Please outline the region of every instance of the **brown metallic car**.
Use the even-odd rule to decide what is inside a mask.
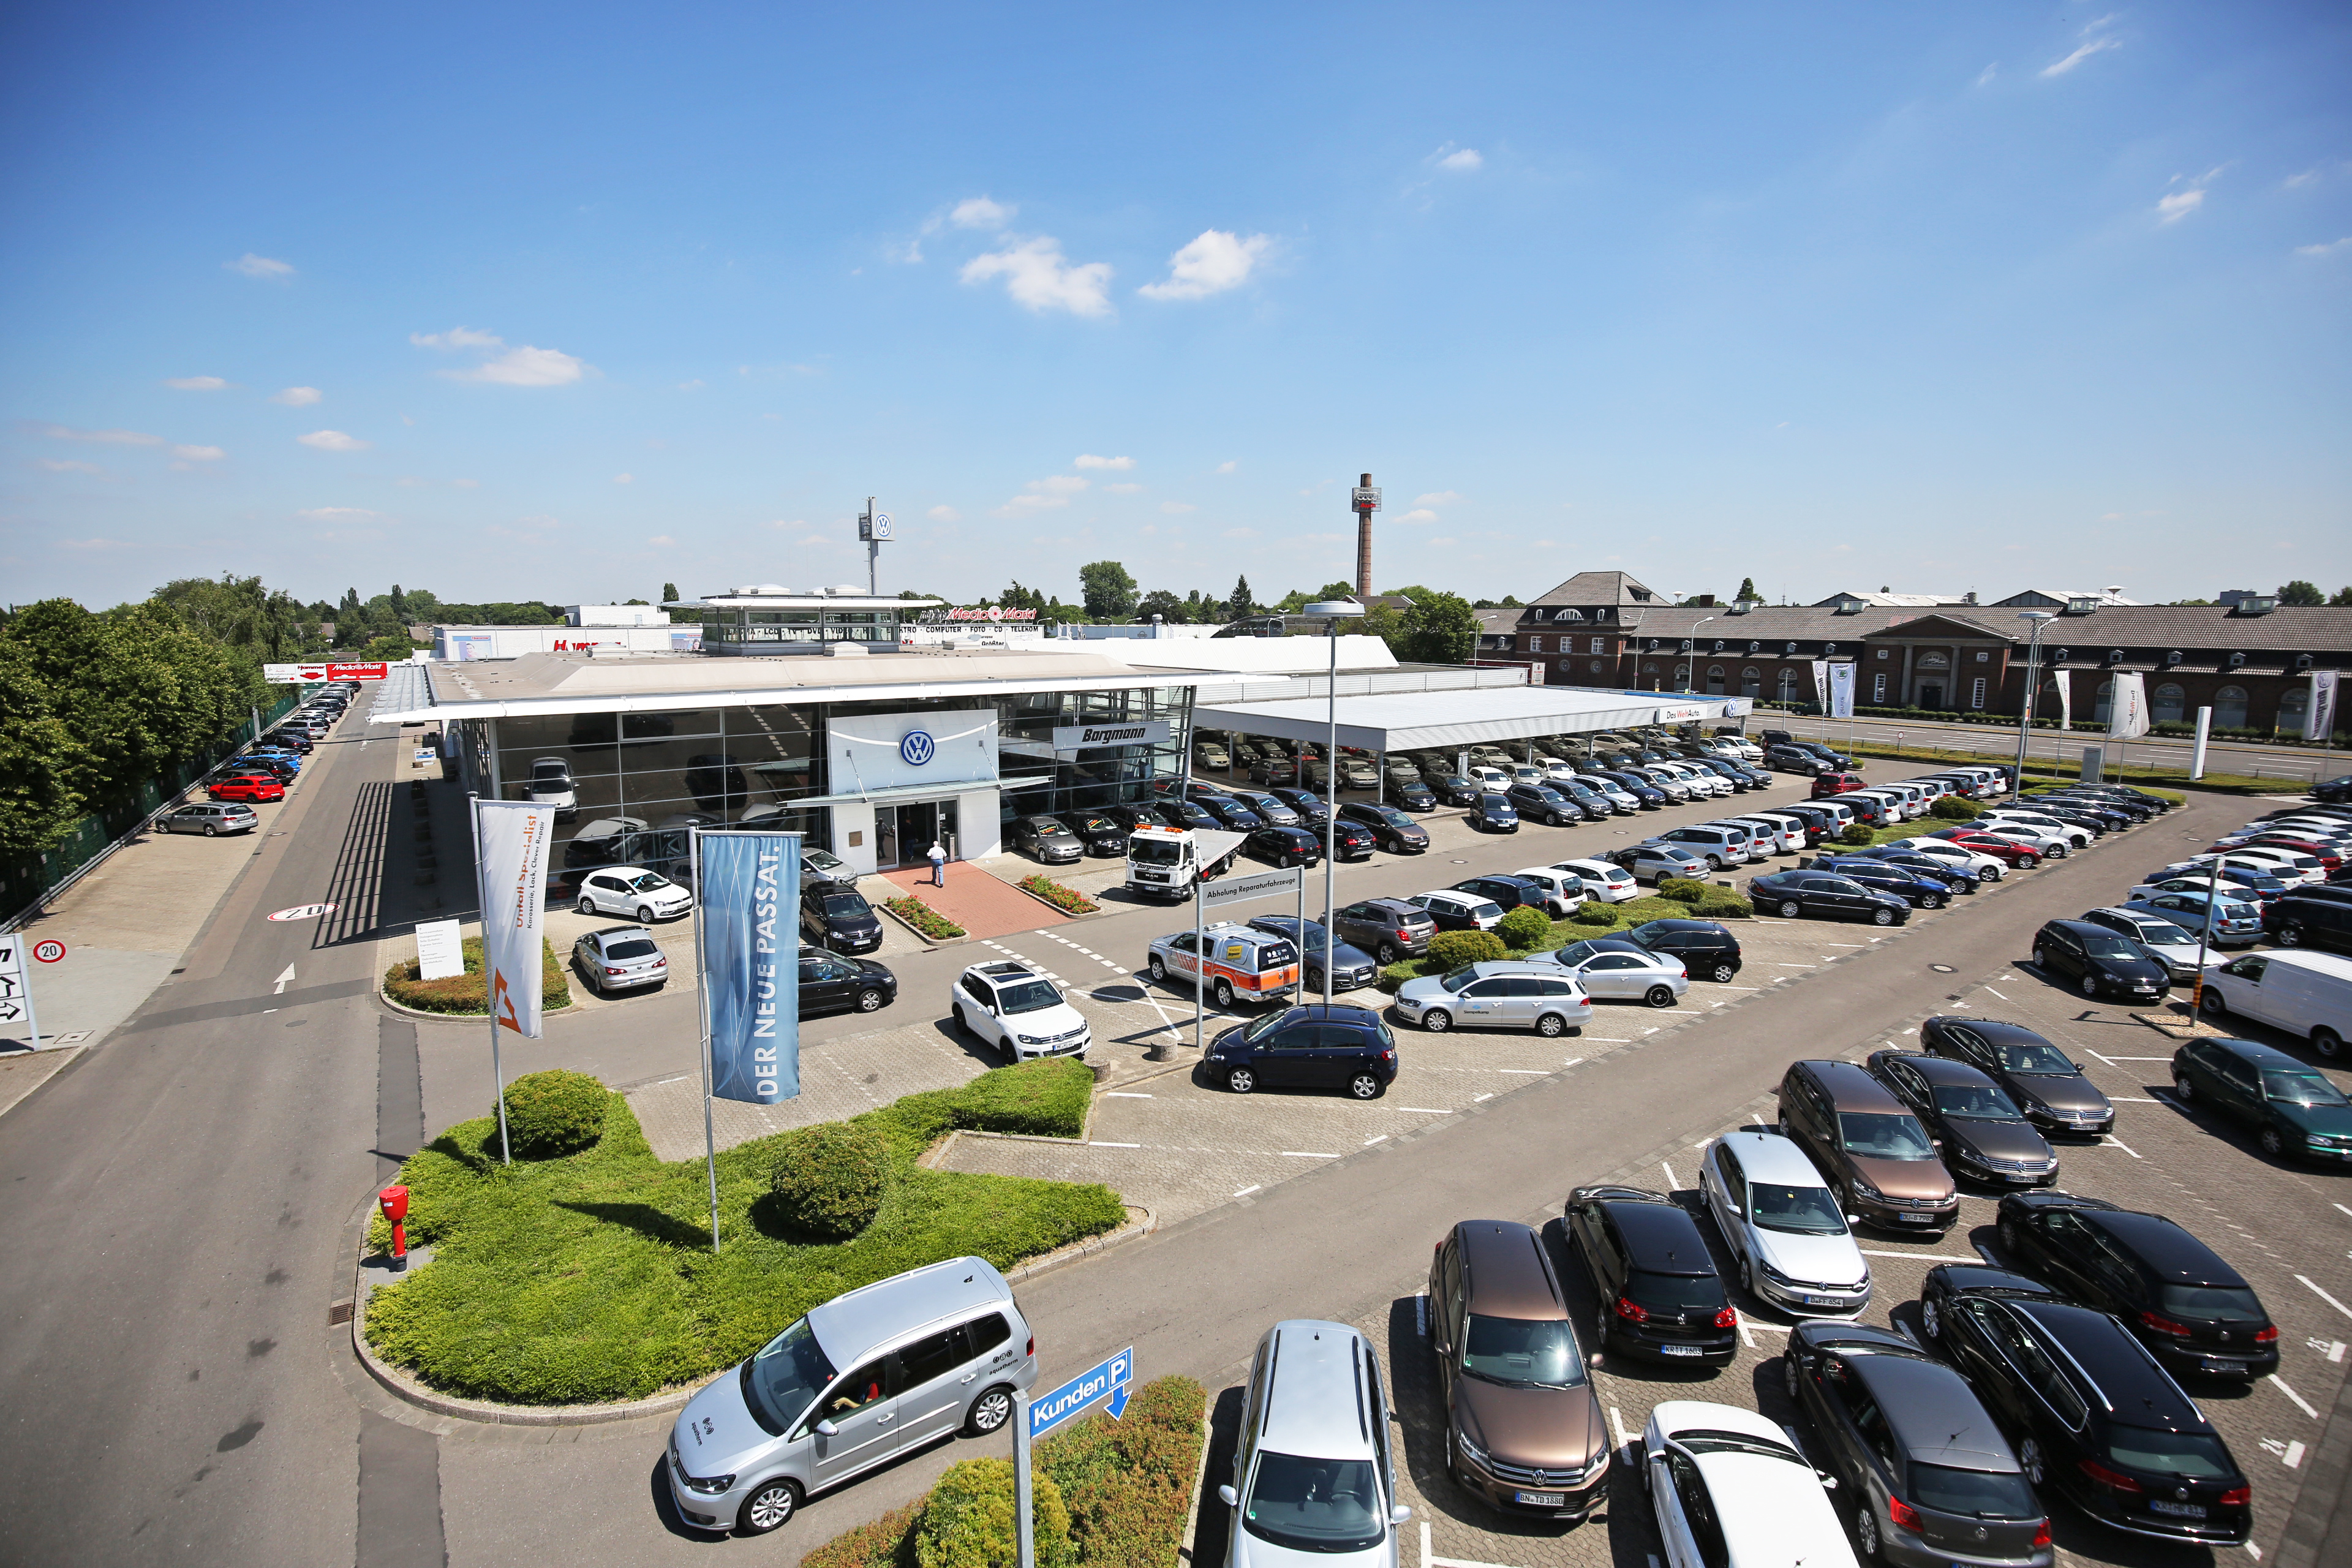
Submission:
[[[1506,1513],[1580,1521],[1604,1500],[1612,1446],[1602,1412],[1579,1351],[1561,1289],[1538,1232],[1520,1223],[1480,1220],[1460,1223],[1436,1247],[1430,1277],[1431,1338],[1437,1356],[1446,1415],[1449,1472],[1463,1489]]]
[[[1861,1065],[1839,1060],[1800,1060],[1790,1065],[1780,1089],[1780,1130],[1801,1145],[1838,1194],[1848,1213],[1879,1227],[1917,1235],[1938,1236],[1958,1216],[1955,1185],[1927,1132],[1909,1109]]]

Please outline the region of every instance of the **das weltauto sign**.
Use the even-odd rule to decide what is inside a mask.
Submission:
[[[279,684],[314,684],[342,681],[381,681],[387,679],[388,668],[386,662],[304,664],[265,664],[265,681]]]

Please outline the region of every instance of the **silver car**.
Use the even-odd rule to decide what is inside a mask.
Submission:
[[[674,1423],[666,1465],[673,1500],[684,1522],[703,1531],[767,1533],[789,1521],[807,1495],[835,1486],[956,1432],[980,1437],[1001,1431],[1035,1377],[1034,1338],[1001,1273],[982,1258],[964,1257],[920,1268],[836,1297],[792,1324],[745,1363],[713,1380],[691,1399]]]
[[[254,831],[259,819],[249,805],[239,803],[199,803],[185,805],[158,817],[155,826],[161,832],[198,833],[209,837]]]
[[[659,987],[668,979],[668,962],[648,930],[641,926],[624,925],[583,934],[574,943],[575,964],[593,990],[600,994],[642,987]]]
[[[1431,1032],[1443,1032],[1459,1025],[1505,1028],[1530,1028],[1549,1038],[1581,1028],[1592,1016],[1592,1005],[1578,980],[1549,963],[1506,960],[1475,963],[1441,976],[1426,976],[1405,983],[1397,994],[1396,1006],[1401,1017]]]
[[[1549,955],[1558,967],[1575,976],[1591,1000],[1637,1002],[1654,1007],[1671,1006],[1688,991],[1689,984],[1685,964],[1678,958],[1656,953],[1624,937],[1601,937],[1572,942]]]
[[[1623,866],[1636,879],[1656,881],[1670,878],[1706,880],[1711,869],[1704,858],[1681,847],[1658,843],[1643,843],[1621,851],[1608,852],[1605,857]]]
[[[1232,1480],[1218,1487],[1218,1497],[1233,1513],[1225,1568],[1270,1568],[1274,1564],[1311,1563],[1318,1568],[1397,1568],[1397,1527],[1410,1521],[1412,1510],[1398,1502],[1391,1417],[1378,1355],[1364,1336],[1348,1325],[1331,1321],[1289,1321],[1276,1324],[1258,1345],[1243,1407],[1246,1416],[1235,1446]]]

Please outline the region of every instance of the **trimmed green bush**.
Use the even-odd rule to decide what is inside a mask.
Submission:
[[[857,1526],[802,1557],[799,1568],[913,1568],[913,1535],[928,1497],[892,1510],[864,1525]]]
[[[1984,809],[1979,803],[1958,795],[1946,795],[1937,799],[1930,807],[1931,815],[1945,821],[1958,822],[1971,821],[1982,815]]]
[[[1718,920],[1752,918],[1754,911],[1752,902],[1747,898],[1722,889],[1711,889],[1693,906],[1692,914],[1696,918]]]
[[[393,965],[383,975],[383,992],[392,1002],[415,1010],[440,1014],[485,1016],[488,1009],[482,940],[477,935],[461,941],[464,974],[430,981],[420,980],[421,962],[413,958]],[[567,972],[550,944],[542,941],[542,1010],[550,1012],[571,1005]]]
[[[1550,932],[1551,921],[1545,910],[1531,906],[1522,905],[1510,910],[1501,921],[1496,933],[1508,948],[1525,950],[1543,941]]]
[[[1595,900],[1589,900],[1575,911],[1571,919],[1575,923],[1589,926],[1612,926],[1617,923],[1616,907]]]
[[[1658,897],[1684,903],[1696,903],[1705,897],[1709,890],[1707,883],[1692,879],[1664,878],[1658,884]]]
[[[952,1093],[954,1126],[971,1130],[1074,1138],[1084,1136],[1094,1081],[1092,1070],[1078,1058],[1041,1058],[984,1074]]]
[[[868,1225],[881,1205],[888,1173],[888,1151],[883,1139],[874,1130],[851,1123],[827,1123],[790,1131],[778,1139],[770,1185],[788,1221],[812,1237],[838,1240],[856,1234]]]
[[[1840,842],[1850,846],[1867,847],[1875,842],[1875,832],[1864,823],[1855,822],[1845,826],[1838,836]]]
[[[551,1069],[524,1075],[509,1082],[505,1092],[507,1127],[513,1154],[525,1159],[549,1159],[574,1153],[597,1142],[604,1133],[611,1092],[594,1077],[565,1069]],[[499,1111],[494,1101],[490,1114],[495,1119]]]
[[[1444,931],[1432,938],[1427,955],[1429,972],[1448,972],[1465,963],[1505,959],[1508,954],[1503,939],[1490,931]]]
[[[1013,1466],[1009,1459],[992,1458],[959,1461],[941,1475],[926,1501],[913,1535],[914,1556],[919,1568],[1009,1568],[1019,1562]],[[1060,1488],[1041,1466],[1032,1471],[1031,1521],[1036,1568],[1073,1568],[1076,1559]]]

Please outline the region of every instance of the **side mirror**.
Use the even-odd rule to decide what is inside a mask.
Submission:
[[[1859,1215],[1850,1213],[1843,1215],[1846,1222],[1850,1227],[1858,1226],[1862,1222]]]
[[[1400,1525],[1410,1521],[1412,1515],[1412,1507],[1404,1505],[1396,1505],[1391,1508],[1388,1521],[1393,1525]]]
[[[1217,1494],[1222,1501],[1229,1508],[1238,1508],[1238,1498],[1234,1488],[1229,1484],[1219,1485]]]
[[[1817,1477],[1824,1490],[1836,1490],[1839,1483],[1836,1478],[1822,1472],[1817,1471]]]
[[[815,1424],[814,1430],[819,1435],[829,1438],[839,1435],[839,1429],[835,1423],[828,1419],[821,1419]]]

